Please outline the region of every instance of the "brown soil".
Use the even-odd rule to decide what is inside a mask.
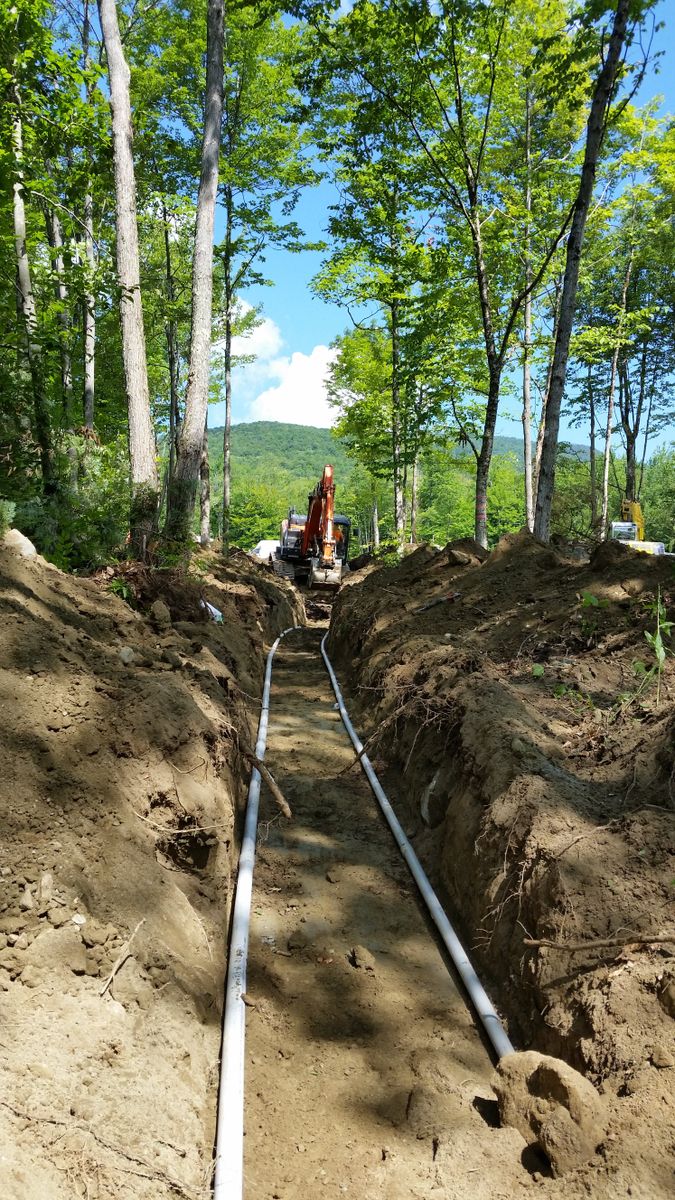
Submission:
[[[609,1110],[609,1129],[592,1163],[557,1180],[516,1129],[498,1127],[490,1057],[430,932],[416,895],[341,728],[317,648],[330,605],[318,598],[312,628],[286,637],[275,661],[267,761],[294,810],[287,824],[264,796],[255,884],[247,1001],[246,1200],[310,1200],[350,1195],[365,1200],[498,1200],[534,1190],[542,1197],[657,1200],[673,1193],[675,942],[634,943],[632,937],[673,933],[673,664],[666,664],[658,708],[653,684],[641,691],[631,663],[651,658],[643,630],[655,629],[649,606],[659,585],[670,606],[672,567],[613,547],[583,567],[518,536],[505,541],[484,564],[473,543],[415,551],[395,570],[366,565],[335,601],[330,648],[361,735],[375,734],[371,750],[405,826],[509,1022],[513,1041],[564,1057],[599,1086]],[[3,1200],[207,1199],[211,1174],[226,930],[237,827],[249,773],[238,739],[255,740],[266,641],[304,615],[296,590],[239,556],[226,568],[209,558],[199,587],[174,574],[125,573],[143,614],[109,593],[110,579],[78,580],[0,549],[4,774],[0,865],[0,1168]],[[525,935],[566,943],[618,936],[622,945],[574,952],[524,946]],[[223,626],[202,619],[201,597],[224,611]],[[457,591],[458,597],[419,611],[429,601]]]
[[[209,1195],[218,1065],[224,951],[237,811],[244,800],[249,769],[237,750],[238,735],[256,728],[265,639],[302,617],[302,605],[293,589],[243,561],[204,576],[198,588],[173,576],[151,599],[164,595],[174,621],[160,607],[155,624],[106,590],[109,580],[78,580],[8,549],[0,549],[0,604],[2,612],[2,840],[0,851],[0,1188],[3,1200],[52,1200],[183,1197],[198,1200]],[[201,619],[201,594],[224,612],[223,626]]]
[[[663,1197],[672,1195],[675,1160],[675,1056],[673,1052],[675,913],[675,784],[673,775],[675,670],[672,656],[666,661],[657,705],[655,679],[642,688],[633,664],[654,662],[644,634],[655,629],[654,603],[659,589],[673,620],[673,564],[610,545],[586,565],[567,560],[523,534],[505,538],[482,566],[475,546],[464,543],[439,552],[423,547],[393,569],[366,568],[336,599],[329,650],[345,683],[349,683],[362,736],[370,734],[400,808],[416,835],[412,840],[455,917],[508,1021],[514,1043],[560,1056],[588,1075],[604,1095],[610,1111],[609,1133],[590,1168],[541,1187],[571,1195]],[[526,937],[570,944],[617,938],[617,945],[576,950],[525,946]],[[448,594],[452,599],[422,607]]]

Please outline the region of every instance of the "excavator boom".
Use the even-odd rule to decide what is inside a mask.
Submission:
[[[332,465],[326,465],[321,478],[308,498],[308,508],[306,517],[291,511],[282,526],[279,556],[281,573],[297,578],[306,575],[310,586],[334,589],[340,586],[343,569],[346,563],[350,523],[346,517],[336,516],[334,509],[335,485]]]

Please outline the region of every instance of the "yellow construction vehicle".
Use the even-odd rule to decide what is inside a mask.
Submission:
[[[661,542],[654,542],[645,540],[645,524],[641,506],[639,502],[625,499],[621,501],[620,520],[611,523],[610,534],[611,539],[626,542],[633,549],[652,554],[665,554],[665,545]]]

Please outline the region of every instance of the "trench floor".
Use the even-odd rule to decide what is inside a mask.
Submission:
[[[266,760],[293,808],[293,822],[282,824],[268,797],[263,801],[255,875],[248,978],[245,1179],[246,1200],[309,1200],[349,1196],[363,1200],[469,1200],[498,1200],[533,1188],[540,1164],[527,1162],[523,1141],[514,1130],[496,1128],[496,1104],[490,1086],[492,1066],[472,1016],[447,969],[421,911],[417,892],[359,767],[346,771],[355,756],[339,717],[319,650],[322,628],[288,634],[275,656]]]

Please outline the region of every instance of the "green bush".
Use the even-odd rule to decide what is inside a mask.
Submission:
[[[0,538],[4,537],[5,533],[13,526],[16,507],[14,502],[4,499],[0,499]]]
[[[32,540],[41,554],[62,569],[70,571],[91,569],[108,561],[123,547],[128,530],[129,496],[128,463],[125,440],[121,439],[101,447],[90,442],[78,444],[79,472],[77,487],[64,487],[54,496],[33,498],[17,504],[17,522],[22,531]]]

